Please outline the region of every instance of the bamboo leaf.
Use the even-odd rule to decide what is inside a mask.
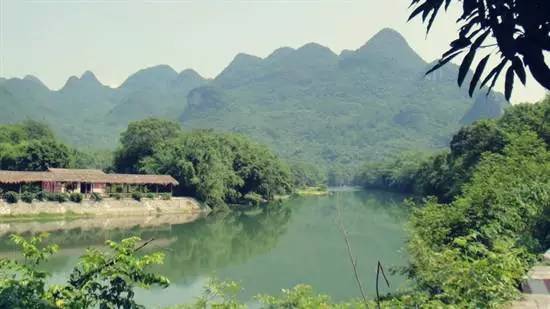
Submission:
[[[477,51],[477,50],[482,43],[490,33],[490,31],[486,30],[483,34],[478,37],[472,44],[470,48],[470,50],[464,58],[459,68],[458,83],[459,86],[462,86],[462,84],[466,76]]]
[[[442,59],[428,71],[424,74],[427,75],[438,69],[447,63],[459,54],[463,53],[460,51],[456,53],[451,55],[446,58]]]
[[[481,76],[490,57],[490,55],[488,55],[482,59],[478,64],[471,81],[470,83],[469,92],[470,97],[472,97],[473,93],[478,82]]]
[[[512,64],[508,69],[506,74],[505,83],[505,96],[506,100],[510,100],[513,87],[514,77],[514,67]]]
[[[493,68],[493,69],[486,77],[482,82],[480,86],[480,88],[484,87],[491,78],[496,77],[498,77],[504,66],[508,60],[505,57],[497,66]],[[489,91],[492,87],[492,86],[489,89]],[[494,86],[494,81],[493,84]]]
[[[516,74],[524,86],[526,83],[526,74],[522,60],[517,56],[515,56],[512,60],[512,65]]]
[[[423,11],[428,9],[428,2],[424,2],[424,3],[417,7],[410,15],[408,19],[408,21],[409,21],[415,17],[419,14],[423,12]]]
[[[470,50],[466,55],[463,60],[459,68],[458,80],[457,81],[459,86],[461,86],[473,61],[475,54],[475,49],[470,49]]]

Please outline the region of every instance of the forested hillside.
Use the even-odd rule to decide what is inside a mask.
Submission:
[[[467,92],[456,87],[456,66],[452,65],[426,77],[424,73],[431,67],[414,52],[400,34],[390,29],[384,29],[356,51],[345,51],[337,55],[327,48],[313,43],[305,45],[298,49],[282,48],[275,51],[265,59],[243,54],[238,55],[226,69],[208,85],[192,90],[188,97],[188,105],[181,117],[184,126],[199,127],[212,127],[244,133],[270,145],[285,157],[331,165],[349,165],[368,159],[376,159],[408,149],[429,149],[445,147],[450,137],[461,125],[482,118],[501,116],[505,102],[499,94],[481,95],[473,100],[468,97]]]
[[[456,88],[456,66],[450,65],[428,76],[423,76],[430,66],[414,52],[400,34],[385,28],[357,50],[347,50],[338,55],[322,45],[310,43],[296,49],[286,47],[278,49],[265,59],[245,54],[238,54],[224,71],[212,80],[207,80],[192,70],[177,72],[166,64],[144,69],[132,74],[119,88],[111,88],[102,84],[91,71],[87,71],[80,77],[71,76],[61,90],[51,91],[37,77],[29,76],[22,79],[0,79],[0,123],[14,123],[28,118],[45,122],[66,142],[77,147],[115,149],[119,135],[129,122],[152,116],[182,121],[184,128],[211,128],[242,133],[268,145],[284,157],[300,164],[305,162],[323,166],[350,166],[368,159],[376,160],[403,150],[443,148],[450,137],[461,125],[477,119],[500,116],[506,104],[500,94],[482,95],[470,100],[465,90]]]

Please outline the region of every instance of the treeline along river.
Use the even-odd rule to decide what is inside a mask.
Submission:
[[[138,290],[139,300],[145,305],[155,307],[189,302],[203,291],[203,287],[210,277],[239,282],[243,288],[242,299],[247,300],[260,293],[278,294],[282,288],[289,288],[301,283],[313,285],[317,291],[331,295],[336,300],[359,297],[344,239],[338,223],[340,219],[349,235],[354,254],[358,259],[358,269],[368,294],[374,296],[375,288],[376,265],[379,260],[384,264],[392,287],[381,286],[382,293],[396,290],[405,284],[403,276],[389,274],[388,270],[392,267],[405,265],[406,259],[404,248],[406,238],[404,224],[407,218],[407,211],[403,205],[404,195],[378,191],[351,191],[345,192],[333,192],[328,196],[295,198],[284,202],[280,205],[270,205],[262,210],[217,214],[187,222],[190,218],[130,218],[123,224],[98,224],[94,218],[84,219],[76,226],[69,221],[61,222],[25,222],[29,226],[33,226],[33,233],[39,231],[42,225],[50,231],[49,242],[60,244],[61,250],[46,265],[52,275],[51,282],[58,282],[67,278],[71,268],[87,247],[101,247],[106,239],[118,240],[130,236],[139,236],[143,239],[156,239],[147,249],[164,251],[166,255],[165,263],[156,270],[169,277],[172,283],[168,289]],[[8,239],[11,227],[17,227],[19,233],[22,222],[2,224],[0,243],[0,255],[16,257],[15,249]],[[57,227],[52,231],[52,225]]]

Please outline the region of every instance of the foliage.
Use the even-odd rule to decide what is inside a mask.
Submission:
[[[121,135],[120,139],[121,147],[115,152],[114,163],[115,170],[119,172],[134,173],[139,172],[139,161],[144,157],[152,155],[156,145],[169,139],[176,137],[179,133],[181,129],[179,124],[171,121],[152,118],[148,118],[140,121],[131,122],[126,130]]]
[[[110,249],[109,253],[102,252],[97,249],[88,249],[72,272],[66,284],[47,286],[46,281],[49,274],[41,270],[40,266],[59,249],[56,245],[42,246],[43,241],[46,235],[40,235],[27,240],[21,237],[13,235],[12,240],[21,250],[25,258],[24,262],[4,258],[0,260],[0,307],[5,308],[134,308],[140,307],[135,301],[134,287],[148,288],[152,286],[166,287],[169,283],[167,278],[148,272],[148,268],[153,265],[162,263],[164,257],[163,253],[154,253],[143,255],[136,254],[144,245],[138,246],[140,239],[136,237],[125,239],[120,242],[106,241]]]
[[[498,307],[502,302],[515,298],[518,292],[517,287],[534,259],[534,255],[550,244],[547,213],[550,206],[550,183],[547,176],[550,171],[550,154],[546,149],[546,145],[531,131],[513,137],[501,154],[485,154],[475,169],[472,179],[464,185],[464,192],[449,205],[439,204],[433,200],[427,202],[424,208],[417,209],[411,220],[412,235],[409,247],[412,262],[410,270],[421,287],[431,291],[436,298],[446,303],[471,307]]]
[[[177,138],[163,142],[156,147],[153,154],[141,160],[141,171],[146,173],[163,174],[169,174],[176,178],[180,184],[176,189],[178,193],[195,197],[209,205],[215,207],[221,206],[227,203],[238,203],[247,193],[255,193],[260,195],[263,199],[270,200],[277,194],[288,192],[291,186],[291,178],[289,168],[264,146],[253,143],[244,137],[232,134],[218,133],[211,131],[200,130],[181,133]]]
[[[300,162],[291,162],[289,165],[292,176],[293,182],[293,186],[297,188],[304,187],[308,187],[315,186],[326,183],[326,172],[325,172],[317,166],[310,163]]]
[[[21,194],[21,200],[26,203],[32,203],[32,202],[35,197],[35,195],[31,192],[26,191]]]
[[[151,192],[148,193],[147,192],[145,196],[149,199],[155,199],[155,194]]]
[[[102,195],[96,192],[94,192],[90,194],[90,198],[92,201],[99,202],[103,200],[103,197],[101,196]]]
[[[424,196],[436,196],[441,202],[449,202],[462,192],[463,185],[470,181],[474,171],[484,155],[491,153],[502,154],[504,149],[517,135],[532,132],[548,144],[550,140],[550,122],[547,120],[550,114],[550,96],[536,104],[519,104],[507,109],[504,115],[498,120],[483,120],[462,128],[459,132],[452,137],[450,144],[450,151],[438,154],[429,159],[420,159],[411,165],[411,159],[398,158],[394,161],[384,164],[376,163],[366,165],[356,180],[360,184],[388,189],[411,191]]]
[[[367,300],[367,303],[357,299],[353,299],[342,302],[335,302],[327,294],[317,294],[311,286],[300,284],[288,289],[282,289],[281,294],[277,295],[257,295],[255,298],[256,301],[253,308],[260,308],[264,309],[277,308],[285,308],[308,309],[316,308],[337,309],[350,309],[373,308],[377,307],[377,303],[373,300]],[[182,305],[171,307],[171,309],[193,309],[216,308],[230,309],[249,308],[246,304],[238,301],[238,295],[242,290],[236,282],[228,281],[210,280],[208,284],[204,288],[203,295],[193,304]],[[380,302],[380,308],[441,308],[445,305],[441,301],[431,300],[426,294],[420,293],[413,293],[384,297]]]
[[[499,63],[486,76],[480,84],[480,88],[489,85],[489,90],[492,89],[504,68],[508,65],[505,80],[505,96],[509,101],[516,75],[525,86],[526,80],[525,68],[528,67],[533,77],[545,88],[550,89],[550,69],[545,62],[544,53],[550,51],[550,13],[550,3],[545,0],[522,1],[512,0],[463,0],[462,5],[462,13],[456,22],[460,25],[459,37],[451,43],[451,48],[444,54],[439,62],[431,71],[439,68],[460,54],[467,52],[462,61],[458,75],[458,85],[462,84],[475,57],[486,48],[494,45],[498,46],[498,54],[493,51],[486,54],[479,62],[471,79],[469,92],[471,97],[476,86],[481,79],[490,56],[499,55]],[[459,4],[457,0],[412,0],[411,5],[415,8],[408,19],[421,15],[423,21],[427,21],[427,30],[430,30],[436,17],[442,8],[446,10],[453,3]],[[487,44],[489,37],[492,44]]]
[[[47,192],[41,191],[40,191],[36,193],[35,198],[39,201],[43,201],[47,200]]]
[[[13,204],[13,203],[17,203],[19,199],[19,194],[15,192],[11,191],[9,191],[3,194],[3,196],[4,200],[8,203]]]
[[[81,203],[83,199],[83,195],[81,193],[77,192],[74,192],[69,195],[69,200],[75,203]]]
[[[160,196],[161,199],[164,200],[170,200],[172,196],[170,195],[172,194],[166,193],[161,193]]]
[[[413,192],[417,181],[416,172],[420,169],[421,164],[427,161],[427,155],[423,153],[409,152],[400,155],[390,160],[383,162],[367,162],[355,178],[353,183],[368,188],[395,190],[401,192]]]
[[[68,194],[64,192],[60,192],[55,195],[57,202],[62,203],[64,203],[69,200],[69,194]]]
[[[50,167],[53,168],[85,168],[105,166],[104,152],[100,156],[100,152],[89,153],[80,151],[70,148],[61,142],[57,140],[53,132],[49,127],[42,123],[30,120],[27,120],[20,123],[11,125],[0,125],[0,169],[5,170],[43,171]],[[103,163],[94,163],[94,160],[102,161]]]
[[[134,200],[138,201],[141,201],[142,197],[142,193],[140,192],[139,192],[135,191],[137,192],[132,192],[131,196]]]

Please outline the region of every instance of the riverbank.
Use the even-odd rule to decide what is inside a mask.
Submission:
[[[9,204],[3,201],[0,202],[0,222],[14,221],[59,219],[66,218],[100,217],[137,216],[146,216],[172,214],[185,214],[206,213],[210,210],[202,207],[200,203],[193,198],[183,197],[175,197],[169,200],[163,200],[143,199],[140,201],[129,199],[118,200],[114,199],[105,199],[100,202],[85,200],[80,203],[67,202],[63,203],[53,202],[43,202],[35,201],[31,203],[17,202],[19,203]]]
[[[143,229],[187,223],[192,222],[206,215],[197,211],[191,213],[176,213],[145,216],[127,216],[105,217],[84,217],[76,218],[66,217],[54,218],[46,220],[20,220],[4,221],[0,222],[0,237],[12,234],[20,234],[29,233],[33,234],[45,232],[50,232],[74,230],[87,231],[99,230],[103,231],[120,230],[126,230],[134,228]]]
[[[304,188],[298,189],[295,192],[296,195],[301,196],[321,196],[328,195],[329,193],[328,189],[325,187],[326,188],[320,187],[308,187]]]

